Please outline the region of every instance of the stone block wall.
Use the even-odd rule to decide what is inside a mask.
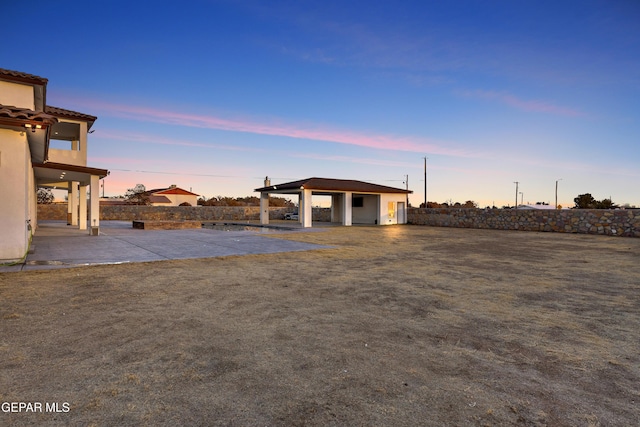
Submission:
[[[554,210],[496,209],[435,209],[409,208],[407,213],[408,217],[408,223],[413,224],[447,227],[510,230],[595,234],[617,236],[640,237],[640,209],[612,210],[580,210],[576,209]]]
[[[183,206],[171,207],[124,205],[106,205],[100,207],[100,220],[120,220],[124,221],[143,220],[155,220],[159,221],[178,220],[213,221],[246,221],[251,220],[256,221],[260,219],[260,210],[259,206],[239,207],[215,206]],[[67,204],[40,204],[38,208],[38,220],[67,220]],[[285,208],[269,207],[269,214],[270,220],[280,220],[284,218],[285,213],[297,211],[297,208]],[[331,213],[330,208],[313,208],[313,221],[330,221]]]
[[[577,233],[619,236],[640,237],[640,209],[612,210],[581,210],[573,209],[557,210],[493,209],[434,209],[408,208],[407,215],[409,224],[446,227],[531,231]],[[155,220],[160,221],[175,220],[208,221],[259,221],[259,207],[227,207],[223,206],[167,207],[113,205],[100,207],[100,220]],[[38,206],[38,220],[67,220],[67,204],[50,204]],[[331,208],[313,208],[313,221],[329,222],[331,218]],[[283,219],[285,213],[295,211],[297,208],[279,208],[271,207],[270,212],[270,220]]]

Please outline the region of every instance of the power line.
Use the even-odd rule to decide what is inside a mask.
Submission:
[[[112,171],[122,171],[126,172],[145,173],[153,174],[170,175],[196,176],[219,177],[235,178],[239,178],[239,176],[226,175],[204,174],[187,173],[175,172],[169,172],[151,171],[139,170],[117,169],[109,169]]]

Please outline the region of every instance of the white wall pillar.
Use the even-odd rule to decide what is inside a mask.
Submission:
[[[78,187],[79,182],[74,181],[69,182],[70,188],[68,191],[68,225],[78,226],[78,194],[79,196]]]
[[[99,227],[100,223],[99,216],[99,201],[100,195],[99,180],[99,176],[95,175],[91,175],[90,190],[90,235],[99,235]]]
[[[352,208],[353,192],[345,192],[343,198],[342,220],[343,226],[352,226]]]
[[[88,130],[88,126],[86,122],[80,122],[79,143],[80,158],[82,162],[82,165],[87,165],[87,146]]]
[[[303,227],[307,228],[312,227],[312,191],[307,189],[303,189],[301,193],[300,202],[301,207],[299,213],[301,222]]]
[[[87,228],[87,185],[81,185],[79,192],[79,230],[86,230]]]
[[[269,193],[265,192],[261,192],[260,201],[260,223],[263,224],[269,224]]]

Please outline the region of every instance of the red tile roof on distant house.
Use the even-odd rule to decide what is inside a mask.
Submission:
[[[149,202],[152,203],[171,203],[171,200],[166,197],[167,196],[157,195],[150,195],[149,198]]]
[[[152,194],[161,195],[190,195],[197,196],[199,195],[177,187],[168,187],[170,188],[149,190],[144,193],[146,193],[150,195]]]

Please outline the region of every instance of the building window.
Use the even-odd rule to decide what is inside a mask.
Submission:
[[[362,197],[353,197],[352,200],[352,207],[356,208],[365,206],[364,205],[364,198]]]
[[[395,202],[388,202],[388,217],[390,218],[394,218],[395,216]]]

